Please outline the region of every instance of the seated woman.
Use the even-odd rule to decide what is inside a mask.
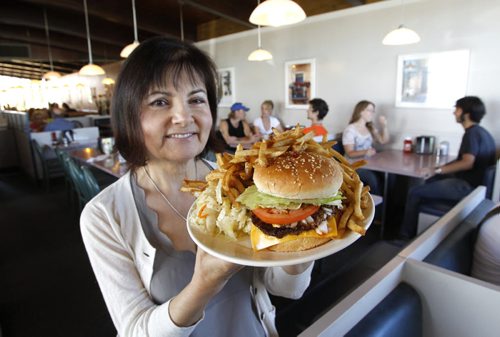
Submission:
[[[250,147],[258,138],[254,136],[248,123],[245,118],[245,112],[249,110],[249,108],[239,102],[232,104],[228,118],[220,121],[219,130],[221,135],[227,145],[227,150],[234,151],[239,143],[241,144],[246,148]]]
[[[386,144],[389,140],[389,134],[387,128],[387,121],[384,115],[379,117],[379,123],[382,129],[380,134],[373,124],[373,118],[375,111],[375,104],[369,101],[364,100],[357,103],[355,107],[349,124],[346,128],[343,133],[342,141],[346,156],[353,158],[365,156],[369,157],[377,153],[373,146],[374,141],[381,144]],[[374,194],[381,194],[380,190],[378,180],[374,172],[367,170],[359,169],[358,173],[363,183],[370,186],[371,190]]]
[[[283,129],[280,122],[277,118],[272,116],[274,105],[271,100],[265,100],[261,105],[261,116],[254,120],[253,124],[256,137],[260,138],[267,139],[272,132],[273,127],[279,131],[283,131]]]
[[[329,108],[327,104],[324,100],[319,98],[316,98],[309,101],[309,106],[307,112],[307,119],[311,120],[311,126],[304,129],[303,132],[306,133],[313,131],[316,136],[320,136],[327,135],[328,131],[324,127],[322,122],[324,118],[327,114],[329,110]]]
[[[45,118],[46,120],[47,114],[42,110],[34,110],[33,115],[32,113],[30,124],[30,128],[31,132],[43,132],[46,124]]]

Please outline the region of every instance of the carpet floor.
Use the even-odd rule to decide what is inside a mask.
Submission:
[[[1,171],[0,176],[0,323],[3,337],[109,337],[117,335],[103,300],[84,248],[79,229],[79,215],[71,206],[66,193],[63,179],[52,181],[49,192],[37,185],[20,171]]]

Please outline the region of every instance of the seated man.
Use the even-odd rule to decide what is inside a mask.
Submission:
[[[64,117],[64,111],[60,108],[59,107],[57,103],[53,103],[55,104],[50,105],[50,110],[51,118],[53,118],[53,121],[49,123],[45,126],[44,131],[60,131],[71,130],[74,128],[74,124],[70,121],[66,120]]]
[[[486,113],[485,105],[478,97],[468,96],[460,99],[456,102],[454,114],[457,122],[461,124],[465,130],[460,147],[457,159],[441,167],[436,168],[435,175],[424,184],[412,188],[409,192],[407,198],[403,223],[400,232],[400,239],[412,239],[416,234],[420,201],[427,200],[445,200],[455,202],[459,201],[482,183],[485,170],[496,162],[496,153],[495,142],[490,133],[478,124]]]

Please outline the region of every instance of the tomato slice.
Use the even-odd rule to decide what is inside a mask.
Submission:
[[[269,208],[257,208],[252,211],[259,219],[267,223],[272,224],[288,224],[302,220],[315,213],[319,208],[319,206],[311,205],[307,205],[296,210],[279,209]]]

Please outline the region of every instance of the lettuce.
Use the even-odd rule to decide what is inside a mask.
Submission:
[[[339,190],[335,195],[327,198],[311,199],[290,199],[272,196],[258,191],[255,185],[252,185],[245,190],[236,200],[250,209],[254,209],[259,207],[264,208],[277,208],[298,209],[303,204],[307,204],[320,205],[327,204],[340,206],[343,196]]]

